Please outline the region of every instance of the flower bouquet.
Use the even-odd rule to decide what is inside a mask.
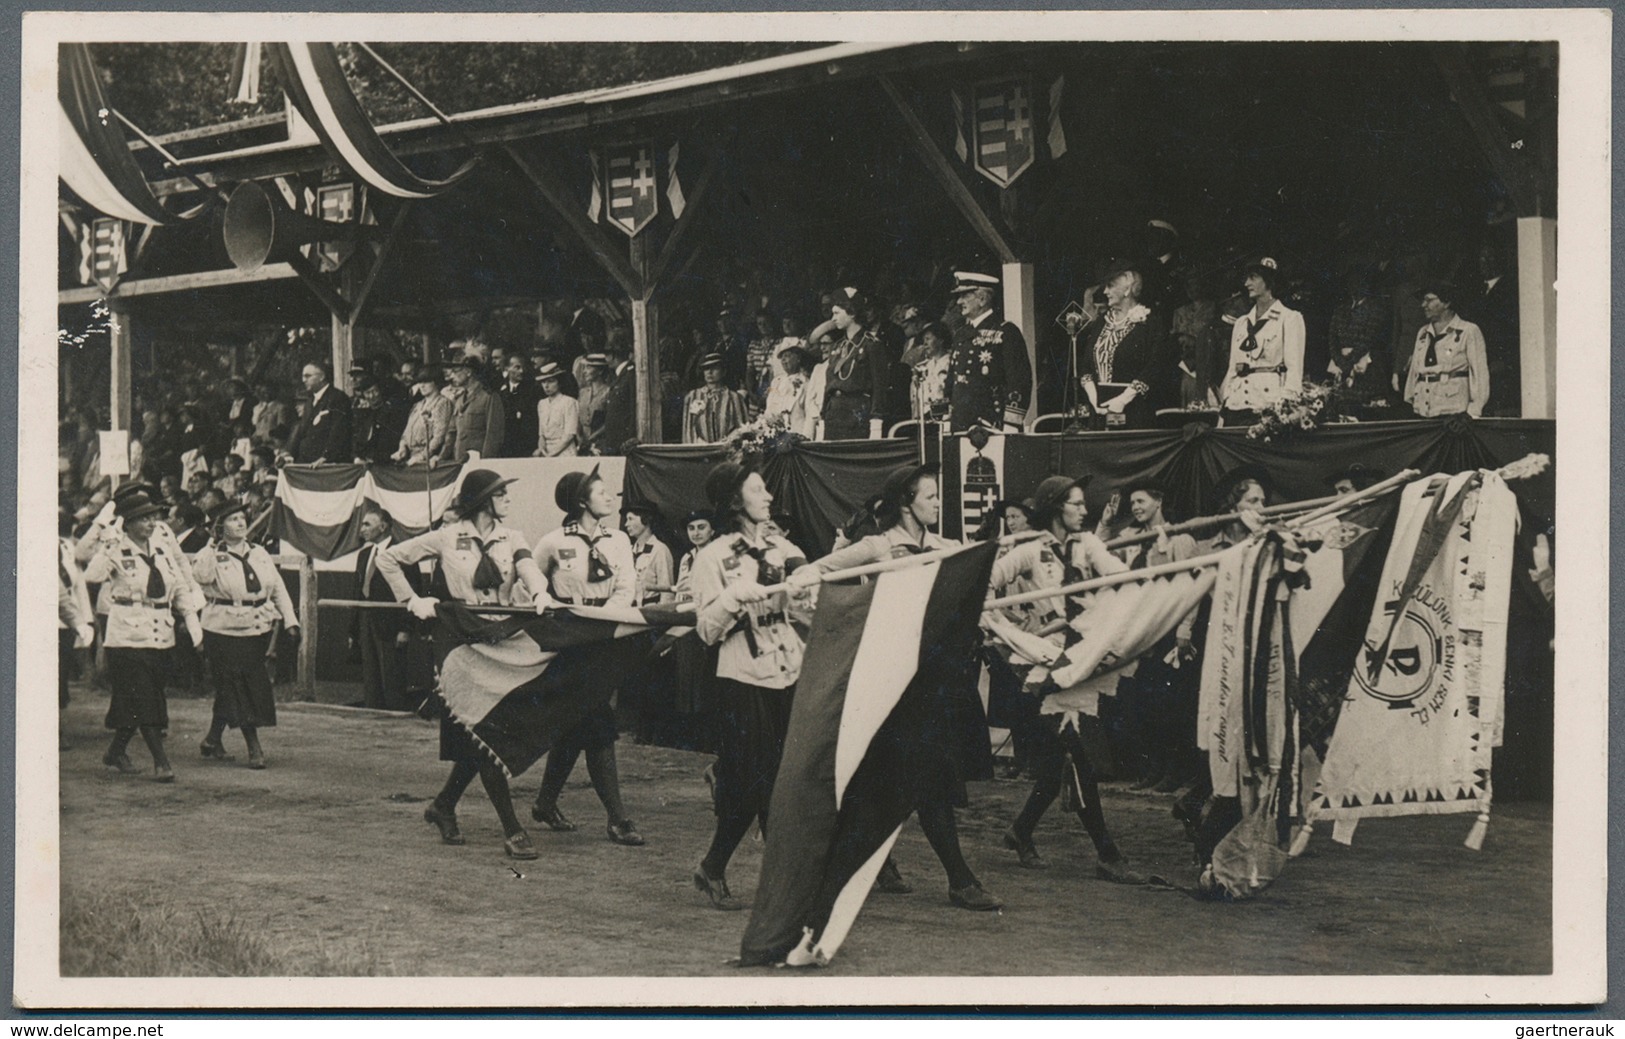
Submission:
[[[788,413],[778,412],[770,414],[764,414],[754,421],[736,428],[723,443],[729,460],[738,462],[747,457],[761,457],[791,450],[797,444],[808,438],[789,429]]]
[[[1348,392],[1329,382],[1322,384],[1307,384],[1298,392],[1286,397],[1260,412],[1258,421],[1247,430],[1249,438],[1268,441],[1280,436],[1288,436],[1297,431],[1310,431],[1324,425],[1354,422],[1358,421],[1351,412],[1358,402],[1354,401]]]

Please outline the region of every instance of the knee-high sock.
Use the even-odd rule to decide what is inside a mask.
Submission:
[[[169,767],[169,761],[165,751],[161,727],[155,726],[140,726],[140,732],[156,767]]]
[[[614,824],[624,821],[626,816],[622,802],[618,779],[618,768],[614,744],[604,747],[596,748],[586,751],[586,764],[592,784],[608,815],[609,823]]]
[[[522,831],[522,827],[516,815],[512,802],[511,790],[506,775],[496,763],[489,761],[481,762],[478,770],[482,783],[502,825],[505,836],[512,836]]]
[[[711,878],[722,878],[732,855],[746,835],[755,819],[751,816],[734,813],[718,816],[712,840],[700,867]]]
[[[546,759],[542,780],[536,803],[544,808],[556,806],[559,798],[581,752],[579,747],[568,741],[561,741],[553,746]]]
[[[1095,847],[1099,857],[1108,861],[1120,858],[1121,854],[1107,828],[1102,808],[1098,782],[1087,757],[1080,750],[1074,749],[1067,779],[1075,784],[1079,802],[1077,814]]]
[[[454,764],[442,790],[434,799],[435,806],[445,811],[453,812],[467,787],[479,770],[478,766],[472,762],[459,761]]]
[[[950,887],[956,889],[977,883],[977,878],[964,859],[958,838],[956,821],[953,807],[945,802],[920,803],[916,808],[921,829],[946,871]]]
[[[1064,760],[1047,755],[1035,755],[1031,765],[1034,777],[1033,787],[1022,809],[1012,827],[1019,837],[1030,840],[1040,819],[1057,797],[1061,789],[1064,776]]]

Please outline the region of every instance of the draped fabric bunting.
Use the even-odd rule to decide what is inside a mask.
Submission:
[[[1500,745],[1516,503],[1505,482],[1494,472],[1473,472],[1415,482],[1407,488],[1360,656],[1347,685],[1347,695],[1306,819],[1334,819],[1334,838],[1347,844],[1359,819],[1416,814],[1478,813],[1466,844],[1476,850],[1482,843],[1492,796],[1491,748]]]
[[[383,506],[394,520],[393,537],[398,541],[426,531],[454,499],[461,480],[462,466],[453,464],[430,467],[371,467],[357,464],[312,467],[286,466],[280,471],[272,520],[272,533],[300,552],[320,560],[332,559],[356,551],[361,546],[360,521],[367,501]]]
[[[989,541],[934,560],[879,574],[875,580],[856,586],[824,585],[814,618],[769,812],[774,824],[768,831],[759,885],[741,947],[741,965],[784,962],[793,967],[828,963],[843,943],[900,828],[921,798],[920,777],[928,776],[941,750],[940,719],[949,712],[950,683],[963,679],[997,545]]]
[[[379,136],[347,81],[334,43],[272,43],[266,45],[289,97],[332,155],[350,171],[375,188],[395,197],[417,199],[432,197],[454,186],[478,164],[479,155],[471,157],[445,179],[428,179],[420,177],[399,160]]]
[[[621,676],[631,673],[649,647],[648,640],[628,637],[692,622],[693,613],[667,608],[575,608],[487,621],[457,603],[439,603],[434,634],[439,675],[438,695],[451,717],[510,776],[519,776],[547,752],[557,737],[583,719],[595,707],[609,702]]]
[[[70,43],[59,46],[59,175],[63,182],[88,205],[107,216],[147,225],[163,224],[178,218],[166,212],[159,203],[131,152],[122,127],[103,97],[98,76],[87,45]]]

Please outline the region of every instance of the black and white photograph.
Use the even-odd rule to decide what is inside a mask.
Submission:
[[[441,14],[31,13],[23,16],[18,452],[16,962],[18,1008],[1168,1007],[1600,1004],[1606,995],[1610,14],[1607,10]],[[44,504],[56,483],[57,654],[44,621]]]

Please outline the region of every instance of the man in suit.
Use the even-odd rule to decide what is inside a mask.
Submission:
[[[357,609],[358,628],[357,643],[361,655],[364,704],[368,708],[404,711],[414,708],[407,695],[404,670],[404,659],[409,639],[410,618],[405,610],[385,609]],[[387,582],[377,571],[377,557],[391,545],[391,520],[388,513],[379,506],[369,506],[362,516],[360,529],[364,542],[357,556],[358,597],[366,601],[394,603],[395,598]],[[407,581],[416,588],[421,578],[414,568],[406,568]]]
[[[1519,299],[1519,286],[1515,268],[1509,268],[1499,243],[1492,240],[1484,242],[1479,251],[1478,264],[1480,279],[1475,291],[1469,288],[1461,310],[1462,318],[1478,326],[1484,338],[1490,382],[1490,394],[1484,415],[1521,416],[1521,377]]]
[[[351,421],[351,403],[348,397],[331,384],[330,368],[323,362],[313,362],[303,366],[301,380],[310,399],[304,414],[289,436],[281,461],[299,464],[348,463],[352,460]]]
[[[623,338],[611,337],[609,356],[613,373],[604,408],[603,431],[597,439],[603,455],[623,455],[626,442],[639,436],[636,408],[636,375]]]
[[[506,358],[503,371],[503,381],[499,390],[504,409],[504,437],[501,457],[528,457],[536,450],[539,434],[537,406],[542,394],[536,380],[532,378],[528,363],[522,355],[516,353]]]
[[[460,464],[468,461],[472,452],[483,458],[500,457],[504,438],[504,413],[502,401],[474,376],[483,363],[477,356],[465,353],[455,357],[447,365],[448,378],[461,392],[456,398],[454,422],[455,442],[452,460]]]

